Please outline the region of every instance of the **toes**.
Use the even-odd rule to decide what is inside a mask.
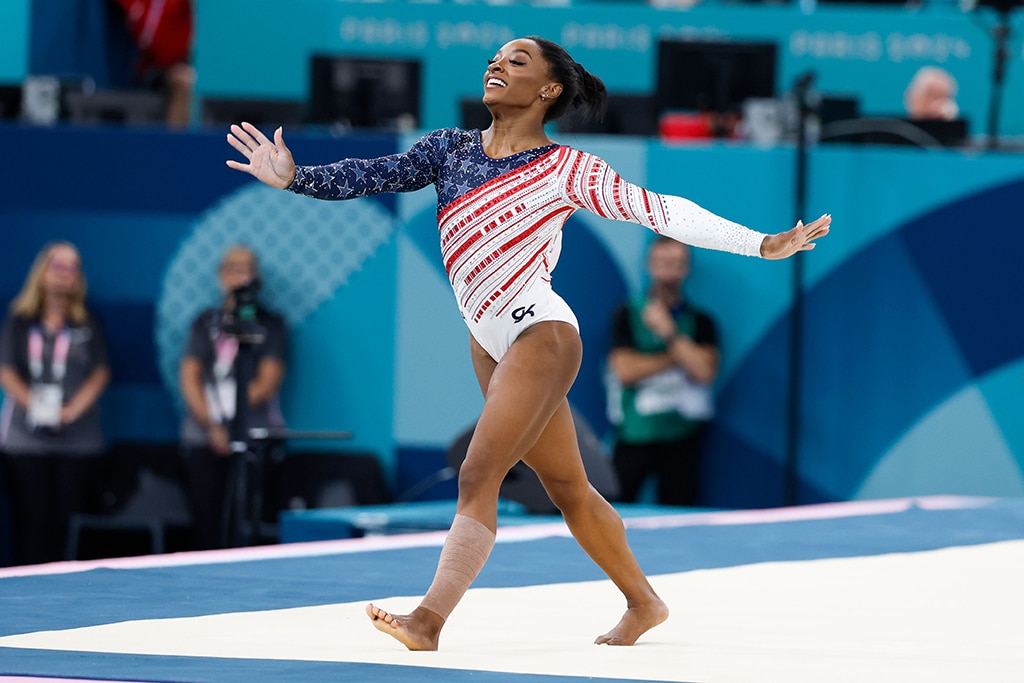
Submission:
[[[371,619],[377,620],[380,619],[388,620],[389,614],[384,610],[380,608],[375,606],[372,603],[367,605],[366,610],[367,615],[371,617]]]

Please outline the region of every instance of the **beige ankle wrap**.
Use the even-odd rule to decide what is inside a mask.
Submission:
[[[495,542],[495,533],[474,518],[465,515],[457,514],[448,534],[441,553],[434,579],[420,605],[446,619],[472,583],[486,562]]]

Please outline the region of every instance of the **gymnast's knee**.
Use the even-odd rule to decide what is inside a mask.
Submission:
[[[585,480],[579,481],[572,479],[542,480],[545,489],[553,504],[564,513],[570,513],[578,507],[587,503],[589,497],[598,492]]]

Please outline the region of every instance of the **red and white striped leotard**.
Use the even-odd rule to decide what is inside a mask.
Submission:
[[[634,222],[690,245],[758,256],[764,235],[720,217],[683,198],[654,193],[624,180],[599,157],[565,146],[554,145],[503,159],[491,159],[483,153],[479,132],[448,129],[427,135],[407,153],[373,160],[347,160],[323,167],[301,167],[290,190],[315,197],[342,199],[380,192],[413,190],[434,182],[439,196],[438,221],[442,258],[463,317],[473,336],[496,361],[500,359],[523,330],[541,321],[562,321],[579,327],[571,308],[551,289],[551,273],[559,259],[562,226],[577,209],[586,209],[606,218]]]

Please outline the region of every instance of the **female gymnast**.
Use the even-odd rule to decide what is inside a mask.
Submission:
[[[487,561],[495,540],[499,488],[507,472],[521,459],[535,471],[579,544],[625,596],[626,612],[611,630],[595,639],[598,644],[629,645],[668,617],[668,607],[653,590],[628,545],[622,519],[588,482],[566,396],[580,367],[582,348],[575,315],[549,284],[560,251],[562,226],[573,212],[581,208],[605,217],[634,222],[691,245],[778,260],[815,247],[814,240],[829,233],[829,215],[777,234],[759,233],[710,213],[686,199],[653,193],[622,179],[601,158],[551,141],[543,125],[571,110],[602,114],[607,97],[603,83],[574,61],[561,46],[540,37],[526,37],[506,43],[489,62],[483,77],[484,101],[493,119],[486,131],[443,129],[426,134],[408,152],[371,160],[347,159],[326,166],[297,167],[278,127],[272,141],[250,123],[232,126],[227,140],[248,162],[227,161],[228,167],[247,172],[268,185],[321,199],[347,199],[379,193],[413,191],[434,183],[438,197],[438,223],[442,257],[470,336],[472,364],[486,401],[458,476],[458,510],[441,552],[434,579],[420,605],[408,615],[394,615],[371,603],[365,610],[374,625],[412,650],[436,650],[443,624]]]

